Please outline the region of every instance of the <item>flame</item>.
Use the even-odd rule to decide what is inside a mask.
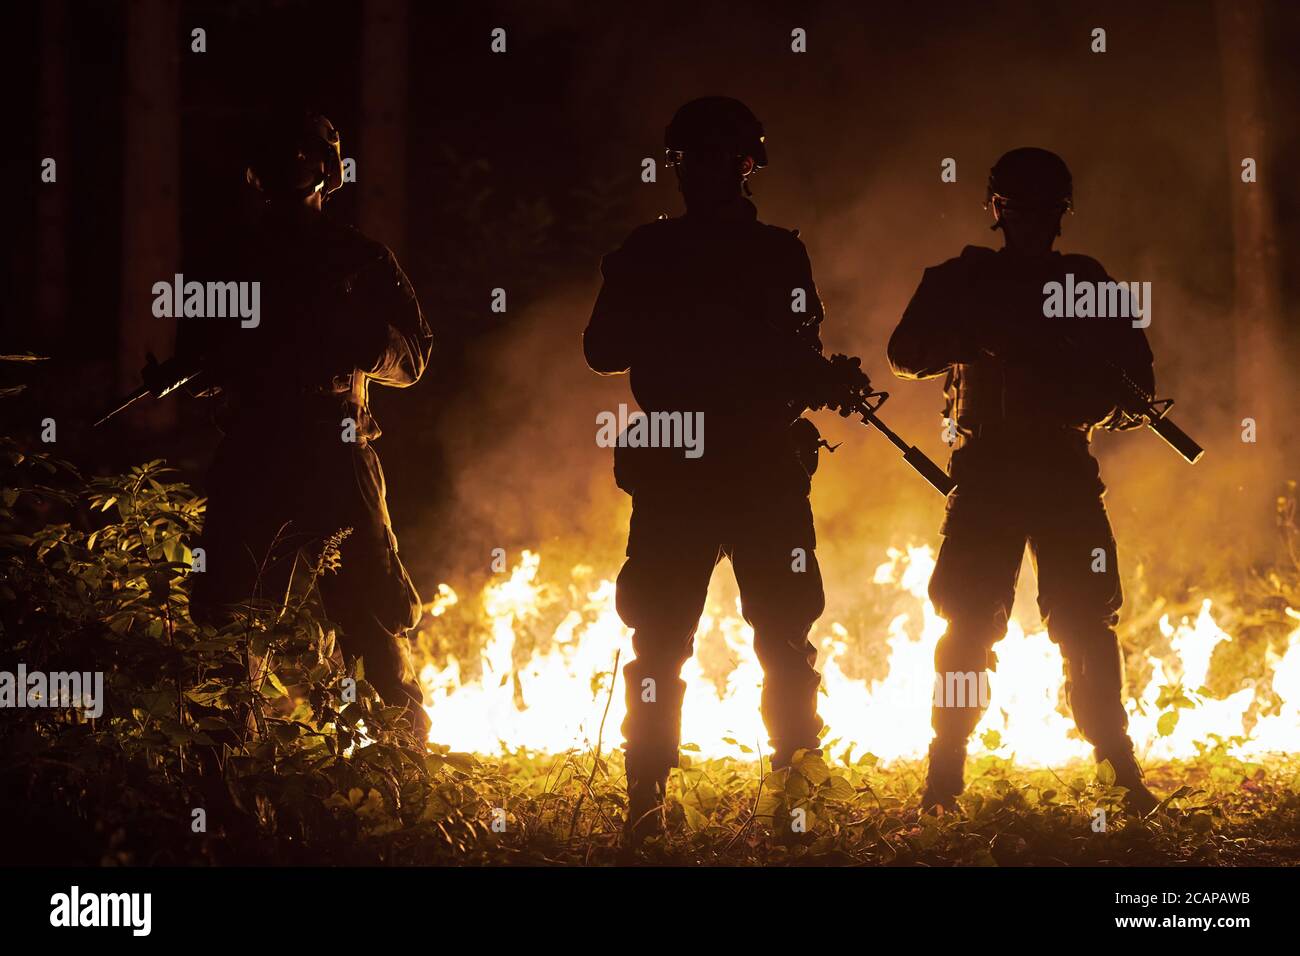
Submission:
[[[540,556],[527,550],[506,578],[485,587],[478,601],[489,633],[476,662],[449,656],[442,668],[427,662],[420,674],[433,727],[430,738],[459,750],[492,753],[521,748],[552,753],[594,746],[607,705],[602,744],[616,746],[625,710],[620,676],[612,673],[616,653],[625,664],[631,657],[630,632],[616,614],[612,580],[576,592],[579,597],[521,664],[521,637],[554,620],[571,593],[539,582]],[[946,626],[927,598],[926,588],[935,561],[930,547],[893,548],[872,577],[873,585],[892,591],[906,608],[887,625],[888,671],[882,679],[852,677],[852,633],[841,623],[820,621],[811,639],[822,648],[823,693],[819,704],[832,754],[851,760],[869,752],[886,761],[923,756],[932,735],[929,720],[934,683],[933,651]],[[1233,638],[1215,623],[1212,601],[1205,600],[1195,620],[1159,620],[1172,652],[1165,658],[1148,655],[1152,673],[1144,688],[1127,701],[1134,742],[1145,759],[1191,757],[1213,736],[1242,739],[1229,749],[1240,757],[1293,749],[1300,738],[1300,626],[1290,635],[1285,653],[1271,655],[1273,696],[1282,702],[1270,712],[1264,688],[1248,684],[1225,698],[1214,698],[1204,688],[1216,646]],[[1091,754],[1064,707],[1062,657],[1043,629],[1027,633],[1014,621],[995,649],[999,666],[990,679],[990,705],[972,740],[972,754],[994,753],[1030,767],[1060,765]],[[711,602],[697,631],[697,653],[682,670],[687,686],[683,715],[683,740],[704,756],[752,759],[767,746],[759,708],[762,672],[752,647],[752,632],[735,603],[731,610]],[[435,619],[461,600],[445,583],[428,609]]]

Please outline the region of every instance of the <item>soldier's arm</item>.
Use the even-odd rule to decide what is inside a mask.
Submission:
[[[1154,397],[1155,391],[1154,358],[1144,329],[1133,327],[1131,319],[1122,319],[1118,330],[1116,346],[1117,360],[1132,380],[1148,394]]]
[[[823,344],[820,337],[821,325],[825,318],[825,310],[813,277],[810,259],[803,242],[795,236],[794,240],[796,248],[793,258],[795,265],[795,288],[800,288],[806,291],[806,311],[802,316],[803,321],[798,326],[797,333],[800,344],[818,354],[823,354]]]
[[[369,312],[383,323],[362,352],[357,366],[376,382],[391,387],[406,387],[418,381],[427,366],[433,343],[433,333],[423,314],[411,284],[390,250],[364,286],[368,292],[366,307]]]
[[[1130,377],[1150,395],[1155,396],[1154,358],[1144,330],[1139,328],[1130,330],[1125,365]]]
[[[826,369],[820,332],[825,316],[825,310],[814,279],[810,260],[805,246],[796,234],[783,231],[779,233],[782,242],[788,244],[781,257],[789,265],[783,272],[786,280],[770,293],[779,315],[767,327],[770,347],[780,363],[789,373],[790,383],[796,392],[806,392],[808,388],[817,386]],[[795,290],[803,290],[804,312],[792,311]]]
[[[1144,329],[1133,327],[1131,317],[1114,316],[1104,319],[1106,332],[1104,343],[1105,358],[1121,367],[1131,380],[1150,395],[1154,396],[1155,384],[1153,365],[1153,355]],[[1090,258],[1085,258],[1085,267],[1079,270],[1098,283],[1111,283],[1115,281],[1100,263]]]
[[[627,372],[633,362],[641,319],[642,306],[625,247],[605,256],[601,267],[603,282],[583,338],[584,355],[590,368],[601,375],[613,375]]]
[[[175,349],[176,360],[181,366],[202,368],[202,373],[184,386],[185,391],[193,397],[214,397],[221,393],[228,369],[240,358],[238,349],[246,343],[246,334],[237,321],[209,321],[193,318],[178,318]],[[249,274],[245,267],[244,248],[232,252],[224,243],[206,246],[184,261],[185,272],[218,276],[243,276]]]
[[[954,295],[950,275],[953,265],[949,264],[927,269],[888,344],[887,355],[892,370],[896,376],[906,379],[926,379],[945,374],[953,365],[972,361],[977,355],[969,330],[961,323],[965,304]]]

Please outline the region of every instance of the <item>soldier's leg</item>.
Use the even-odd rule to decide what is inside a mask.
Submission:
[[[366,678],[388,705],[405,706],[414,737],[421,742],[427,738],[431,723],[422,705],[423,695],[411,662],[407,631],[419,621],[420,600],[399,557],[386,506],[384,478],[378,458],[367,442],[349,447],[325,449],[317,460],[319,485],[328,495],[310,498],[305,504],[316,512],[308,520],[317,527],[352,528],[340,545],[341,566],[336,573],[322,575],[318,584],[327,616],[341,627],[340,646],[346,659],[362,658]]]
[[[1131,803],[1145,812],[1155,800],[1141,783],[1141,772],[1134,757],[1123,700],[1123,661],[1115,629],[1122,603],[1122,589],[1117,564],[1116,545],[1102,499],[1091,494],[1058,502],[1032,532],[1030,542],[1039,577],[1039,608],[1052,640],[1060,646],[1065,663],[1067,698],[1080,733],[1092,744],[1098,761],[1109,760],[1115,769],[1118,783],[1130,789]]]
[[[299,550],[308,538],[292,525],[292,498],[273,450],[248,436],[233,435],[223,440],[206,480],[208,497],[202,534],[193,547],[203,553],[203,571],[195,570],[189,575],[191,616],[196,623],[219,627],[248,618],[251,608],[271,608],[284,603]],[[257,726],[252,707],[242,707],[241,719],[245,734],[209,732],[219,746],[200,754],[206,768],[219,767],[219,755],[223,747],[237,748]],[[245,665],[229,665],[213,676],[239,684],[260,676],[263,661],[253,655]]]
[[[695,514],[688,513],[678,501],[640,493],[635,497],[626,561],[617,579],[616,604],[621,619],[631,628],[634,659],[623,668],[627,709],[622,727],[629,781],[666,779],[669,769],[677,764],[684,688],[679,671],[693,651],[693,640],[705,603],[709,580],[719,556],[719,545]]]
[[[981,718],[986,702],[980,694],[997,662],[991,648],[1005,635],[1026,540],[1018,521],[1011,514],[967,500],[960,509],[951,508],[928,592],[938,614],[949,623],[936,648],[932,724],[935,735],[930,747],[926,794],[923,800],[925,810],[936,803],[949,807],[962,790],[967,741]]]
[[[743,616],[754,628],[756,654],[765,672],[760,706],[772,749],[772,765],[775,770],[788,765],[798,749],[817,750],[822,723],[816,708],[821,675],[815,669],[817,650],[807,638],[825,605],[820,569],[815,555],[812,513],[806,496],[770,500],[763,516],[740,531],[729,550],[740,591]]]
[[[223,440],[207,477],[208,498],[202,534],[194,546],[203,550],[204,570],[190,575],[191,614],[196,621],[220,626],[252,600],[272,604],[283,603],[298,552],[310,538],[293,524],[295,495],[285,480],[285,471],[265,444],[235,435]]]

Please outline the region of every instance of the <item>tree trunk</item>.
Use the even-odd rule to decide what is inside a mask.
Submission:
[[[56,183],[38,182],[36,212],[36,314],[42,349],[60,341],[65,332],[67,313],[68,267],[67,198],[72,167],[69,151],[68,120],[68,61],[67,6],[64,0],[50,0],[41,7],[40,45],[38,158],[42,161],[47,157],[56,160]],[[32,170],[32,175],[39,177],[41,170]]]
[[[408,72],[408,6],[406,0],[371,0],[363,6],[361,69],[362,76],[360,145],[357,167],[360,227],[367,235],[392,247],[400,260],[405,247],[406,159],[406,139]]]
[[[175,345],[176,321],[154,317],[152,286],[158,281],[171,281],[180,264],[179,167],[179,63],[182,50],[189,52],[189,37],[180,33],[178,0],[137,0],[127,5],[124,110],[123,218],[121,314],[118,356],[118,390],[124,393],[138,386],[146,351],[151,351],[161,359],[169,357]],[[135,421],[152,428],[164,428],[175,420],[174,402],[152,403],[135,414]]]

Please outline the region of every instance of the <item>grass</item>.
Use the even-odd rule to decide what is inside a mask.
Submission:
[[[1025,770],[994,756],[969,762],[961,813],[937,818],[916,813],[924,763],[901,761],[883,769],[869,755],[850,767],[807,755],[793,770],[765,774],[760,788],[758,765],[728,759],[692,760],[687,754],[669,782],[666,831],[631,857],[619,846],[624,797],[619,755],[600,761],[591,786],[592,756],[516,754],[481,762],[475,789],[491,803],[486,820],[498,823],[474,857],[480,862],[559,865],[629,863],[672,865],[1126,865],[1293,865],[1300,861],[1300,759],[1281,757],[1258,763],[1231,758],[1220,746],[1191,761],[1170,763],[1148,770],[1149,785],[1170,801],[1150,819],[1129,819],[1118,809],[1122,791],[1102,784],[1094,767],[1079,763],[1060,770]]]

